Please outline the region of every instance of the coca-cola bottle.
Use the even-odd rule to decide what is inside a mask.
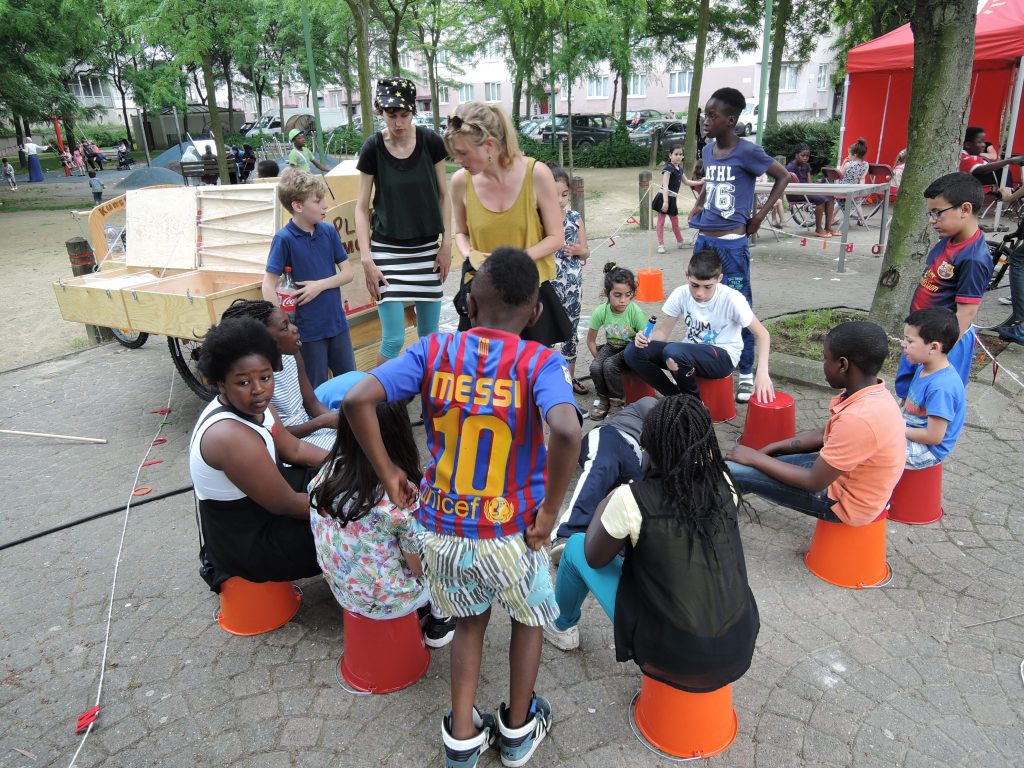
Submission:
[[[292,319],[294,319],[296,308],[296,294],[298,290],[292,275],[292,267],[286,266],[276,288],[276,293],[279,299],[280,308]]]

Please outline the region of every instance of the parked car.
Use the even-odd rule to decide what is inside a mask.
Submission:
[[[642,109],[640,110],[629,110],[626,114],[627,127],[632,131],[649,120],[660,119],[670,117],[659,111],[652,109]]]
[[[542,130],[550,125],[550,117],[538,116],[521,124],[520,131],[522,135],[540,142]],[[550,142],[550,133],[548,139]]]
[[[573,114],[572,121],[573,147],[577,149],[587,147],[592,147],[601,142],[609,140],[614,133],[617,123],[611,115],[605,114]],[[564,115],[555,115],[555,127],[556,133],[560,140],[564,141],[568,139],[568,117]],[[539,140],[543,143],[551,142],[551,127],[546,127],[542,132]]]
[[[253,126],[243,134],[246,137],[252,137],[260,135],[275,135],[281,133],[281,121],[279,115],[265,114],[259,118]]]
[[[685,142],[686,122],[670,119],[651,119],[641,124],[630,132],[630,141],[646,148],[650,148],[654,135],[658,136],[659,145],[663,147],[672,142]]]
[[[759,105],[755,101],[754,103],[748,102],[746,106],[738,118],[735,130],[738,136],[745,137],[754,133],[757,122]]]
[[[257,121],[248,121],[242,123],[239,127],[239,131],[238,131],[241,135],[245,136],[249,130],[255,126]]]

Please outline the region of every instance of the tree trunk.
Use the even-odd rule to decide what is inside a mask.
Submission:
[[[427,66],[428,86],[431,97],[432,113],[432,121],[433,127],[436,132],[440,133],[440,116],[439,89],[437,81],[436,62],[436,48],[424,52]]]
[[[230,63],[226,63],[224,67],[224,73],[226,85],[228,112],[228,131],[229,133],[233,131],[233,122],[232,118],[234,110],[233,105],[233,93]]]
[[[284,75],[284,67],[282,62],[278,72],[278,99],[279,103],[278,107],[280,126],[281,138],[282,142],[286,140],[286,136],[284,128],[285,124],[284,113],[284,97],[286,82]]]
[[[125,91],[120,91],[121,95],[122,113],[126,130],[127,138],[130,144],[133,144],[133,136],[130,125],[130,122],[127,110],[126,101],[126,95]]]
[[[611,111],[613,115],[615,111],[615,105],[618,98],[618,89],[620,76],[620,72],[616,70],[613,80],[613,88],[611,100]],[[619,118],[624,120],[624,114]]]
[[[355,21],[356,29],[357,64],[360,98],[360,110],[362,126],[362,136],[364,141],[374,134],[369,53],[369,0],[346,0]]]
[[[22,118],[16,114],[12,116],[12,120],[16,136],[16,142],[19,147],[24,144],[24,139],[25,133],[23,127],[23,123]],[[26,164],[25,156],[23,150],[19,149],[18,152],[18,158],[19,168],[24,169]]]
[[[687,112],[686,129],[684,145],[684,165],[691,166],[696,159],[697,133],[698,128],[696,116],[700,106],[700,94],[709,24],[709,0],[701,0],[698,23],[693,68]]]
[[[401,76],[401,67],[399,47],[399,21],[396,19],[392,26],[388,31],[388,47],[390,62],[391,74],[396,77]]]
[[[513,81],[512,104],[512,117],[513,125],[518,129],[521,123],[521,115],[520,106],[523,90],[523,76],[518,66]],[[549,113],[550,111],[550,101],[549,103]]]
[[[202,71],[208,96],[208,106],[217,152],[217,162],[221,185],[230,185],[230,181],[225,150],[224,133],[220,119],[220,115],[215,96],[215,86],[213,70],[213,59],[211,53],[207,52],[202,55]]]
[[[68,151],[73,152],[77,145],[77,141],[75,139],[75,121],[74,117],[62,117],[61,121],[64,127],[65,141]]]
[[[765,130],[772,129],[778,125],[778,106],[779,84],[786,37],[786,28],[792,14],[792,0],[776,0],[776,5],[773,23],[771,57],[765,116]]]
[[[908,129],[908,159],[895,205],[885,255],[871,309],[871,318],[894,335],[899,335],[927,253],[934,241],[934,234],[921,210],[924,188],[937,177],[957,169],[967,117],[970,79],[963,74],[971,71],[974,56],[976,0],[919,0],[910,21],[914,36],[914,65]]]

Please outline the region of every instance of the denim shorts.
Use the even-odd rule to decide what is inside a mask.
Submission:
[[[421,538],[423,571],[429,587],[433,604],[441,614],[459,617],[475,616],[485,613],[496,600],[516,622],[529,626],[542,626],[555,620],[559,613],[550,577],[547,552],[529,549],[522,534],[492,539],[471,539],[424,531]]]
[[[939,464],[941,460],[936,458],[929,448],[923,444],[908,440],[907,442],[906,463],[906,467],[910,469],[924,469]]]

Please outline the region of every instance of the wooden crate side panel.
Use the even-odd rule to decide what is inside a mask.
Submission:
[[[210,302],[205,297],[199,296],[188,297],[178,294],[163,294],[151,292],[126,291],[125,301],[132,330],[178,337],[197,339],[202,337],[213,322]]]
[[[197,268],[196,243],[196,223],[197,201],[195,187],[173,187],[132,190],[127,193],[126,224],[126,263],[130,266],[154,267],[161,269],[193,269]]]
[[[92,287],[63,285],[53,282],[53,287],[59,309],[64,320],[111,328],[128,329],[130,325],[122,292],[118,290],[108,290]]]
[[[377,356],[379,352],[379,341],[380,335],[378,322],[377,341],[369,342],[357,347],[354,344],[354,350],[357,370],[367,372],[373,370],[377,365]],[[416,327],[406,328],[406,331],[403,348],[408,346],[418,339]]]
[[[257,273],[262,276],[273,237],[277,229],[279,203],[276,199],[276,187],[240,186],[236,187],[201,189],[199,201],[199,263],[202,268],[224,269]]]

